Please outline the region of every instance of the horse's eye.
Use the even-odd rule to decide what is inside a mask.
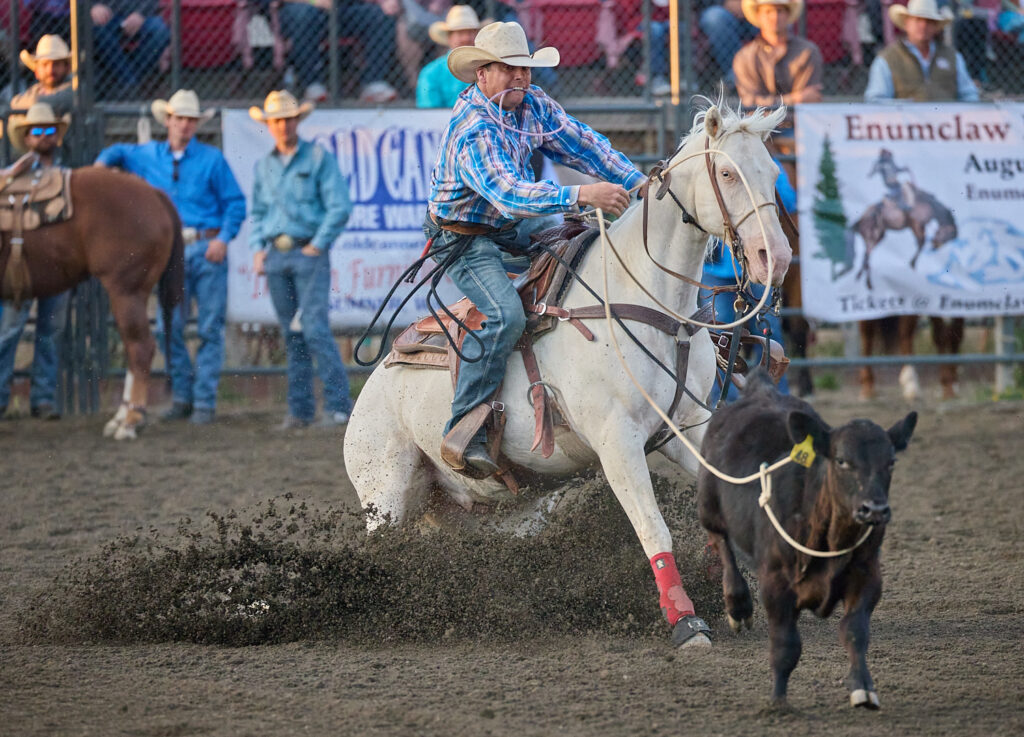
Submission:
[[[724,179],[728,179],[732,178],[731,172],[728,170],[723,170],[722,172],[722,176]]]
[[[843,470],[847,470],[851,467],[849,462],[844,458],[836,458],[836,464],[839,468]]]

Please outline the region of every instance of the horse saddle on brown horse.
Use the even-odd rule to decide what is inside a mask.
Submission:
[[[23,232],[69,219],[73,214],[70,193],[71,168],[43,167],[16,176],[0,179],[0,233],[3,247],[9,246],[9,254],[2,278],[5,286],[13,296],[14,302],[19,303],[30,293],[31,280],[23,252],[24,243]]]

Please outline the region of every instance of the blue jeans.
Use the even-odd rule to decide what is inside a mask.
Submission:
[[[733,322],[736,318],[733,304],[735,295],[731,293],[721,293],[715,301],[715,320],[722,323]],[[771,338],[782,343],[781,319],[770,312],[765,317],[771,332]],[[705,273],[700,281],[709,286],[726,286],[735,284],[735,277],[720,277]],[[710,404],[717,403],[721,393],[720,384],[725,378],[725,371],[718,369],[718,380],[713,386],[708,400]],[[762,358],[763,348],[759,345],[754,345],[748,365],[755,367]],[[784,394],[789,394],[788,379],[784,374],[777,386],[779,391]],[[759,300],[764,291],[764,285],[751,285],[750,293]],[[702,289],[698,295],[698,304],[703,305],[712,298],[709,292]],[[734,401],[739,395],[735,386],[730,382],[727,400]],[[759,334],[754,319],[743,325],[755,335]]]
[[[371,3],[357,3],[349,5],[339,4],[337,9],[339,33],[341,37],[356,36],[362,44],[364,62],[360,78],[361,85],[384,80],[396,60],[395,19],[384,13],[378,5]],[[292,42],[287,59],[295,70],[297,83],[304,88],[315,82],[325,83],[325,66],[328,54],[320,49],[327,41],[328,15],[326,11],[312,5],[285,2],[279,10],[281,34]]]
[[[191,404],[197,409],[215,410],[218,386],[224,358],[224,332],[227,297],[228,267],[226,260],[219,264],[208,261],[205,256],[209,241],[203,240],[187,246],[185,250],[185,308],[174,308],[170,338],[170,356],[168,362],[173,399],[176,403]],[[185,320],[190,313],[192,300],[197,303],[197,328],[199,343],[194,366],[185,343]],[[162,314],[158,313],[157,324],[158,333],[163,331]],[[162,340],[158,340],[160,347],[164,347]]]
[[[743,45],[757,36],[760,31],[744,19],[739,19],[719,4],[707,8],[701,13],[698,25],[708,40],[712,55],[720,69],[725,80],[731,83],[735,82],[732,66],[733,58]]]
[[[489,235],[473,236],[465,252],[448,267],[447,274],[463,294],[469,298],[487,318],[480,329],[474,332],[483,345],[482,353],[478,343],[470,338],[464,341],[462,351],[467,357],[480,360],[462,362],[452,403],[452,416],[445,428],[445,435],[467,413],[482,403],[489,401],[503,380],[508,359],[526,325],[526,318],[520,298],[508,275],[509,271],[521,271],[528,266],[528,258],[508,256]],[[557,217],[523,219],[513,230],[500,235],[501,240],[508,240],[524,248],[529,242],[529,236],[557,223]],[[447,231],[439,231],[428,217],[424,229],[428,237],[435,237],[435,248],[459,237]]]
[[[670,24],[666,21],[652,21],[650,25],[651,69],[652,78],[662,77],[667,79],[670,71],[669,64],[669,38]],[[686,32],[686,25],[680,22],[679,27],[680,40]]]
[[[315,257],[305,256],[298,248],[283,253],[271,247],[265,265],[269,290],[282,333],[286,338],[289,413],[293,416],[307,422],[312,421],[316,413],[313,385],[313,358],[324,389],[324,407],[326,412],[351,412],[349,381],[329,324],[330,263],[327,250]]]
[[[65,292],[58,295],[39,299],[38,304],[34,350],[31,374],[30,407],[36,407],[46,404],[56,406],[56,389],[59,359],[58,340],[65,327],[69,293]],[[29,299],[18,309],[11,303],[6,303],[0,318],[0,407],[5,407],[9,402],[17,347],[23,330],[29,318],[31,303]]]
[[[161,55],[170,42],[170,30],[160,15],[154,15],[146,18],[135,37],[130,40],[135,47],[127,51],[122,43],[126,40],[121,28],[121,23],[125,20],[125,16],[116,16],[103,26],[94,27],[94,42],[97,62],[105,68],[109,79],[119,86],[130,87],[137,86],[149,71],[154,70]]]

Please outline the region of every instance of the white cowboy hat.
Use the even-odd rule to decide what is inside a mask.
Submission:
[[[803,11],[804,7],[804,0],[742,0],[742,11],[748,22],[755,26],[759,26],[758,7],[762,5],[769,5],[784,6],[788,9],[789,17],[789,23],[794,23],[799,17]]]
[[[559,52],[554,47],[545,47],[531,54],[525,32],[519,24],[514,22],[494,22],[482,28],[477,35],[474,46],[463,46],[450,51],[447,62],[448,68],[458,80],[472,84],[476,81],[476,69],[483,65],[495,62],[502,62],[514,67],[556,67],[560,60]]]
[[[38,41],[35,54],[30,53],[27,49],[21,50],[19,58],[26,67],[33,71],[35,70],[37,61],[44,60],[58,61],[63,60],[70,60],[71,50],[65,41],[59,35],[44,35]]]
[[[28,150],[24,140],[28,129],[33,127],[56,126],[58,142],[62,140],[70,124],[70,113],[60,118],[56,116],[50,104],[41,102],[37,102],[30,107],[25,115],[13,116],[10,121],[10,127],[9,136],[12,147],[21,153]]]
[[[151,103],[151,111],[154,118],[160,125],[166,127],[168,115],[197,119],[200,125],[212,118],[215,113],[214,109],[201,110],[197,94],[191,90],[181,89],[174,93],[169,100],[158,99]]]
[[[300,104],[292,94],[286,90],[271,91],[267,96],[262,110],[256,106],[250,107],[249,111],[250,117],[258,122],[264,123],[269,120],[296,117],[302,120],[312,112],[315,106],[312,102],[304,102]]]
[[[487,24],[482,22],[473,8],[467,5],[453,5],[449,10],[445,20],[432,23],[429,27],[428,32],[429,37],[436,43],[443,46],[448,46],[448,32],[462,30],[478,30]]]
[[[938,22],[942,28],[952,22],[953,16],[950,8],[944,8],[940,11],[935,0],[909,0],[908,5],[892,5],[889,9],[890,20],[898,28],[905,30],[906,18],[910,16],[921,18]]]

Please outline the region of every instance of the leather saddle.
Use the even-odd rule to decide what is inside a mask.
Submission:
[[[32,230],[44,225],[62,221],[71,217],[72,209],[69,185],[71,169],[51,167],[25,173],[7,182],[0,190],[0,231],[16,231],[16,224],[20,224],[22,230]]]
[[[1,247],[10,244],[10,251],[2,277],[4,289],[13,296],[13,301],[18,305],[31,292],[31,278],[23,255],[24,232],[69,219],[73,215],[70,193],[71,168],[47,167],[26,172],[15,177],[0,180],[0,232],[3,236]]]

